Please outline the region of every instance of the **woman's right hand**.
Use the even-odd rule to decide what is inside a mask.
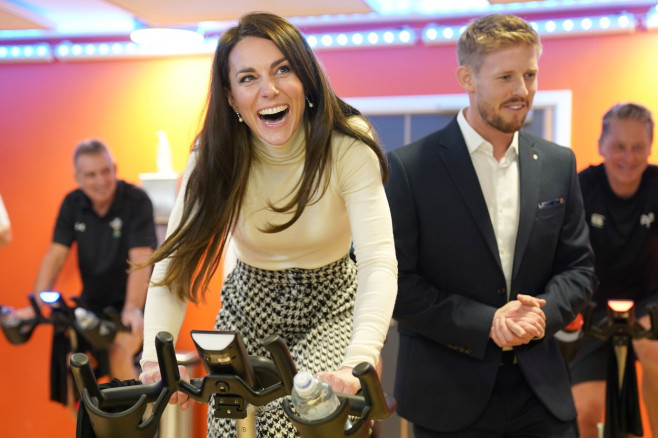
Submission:
[[[139,380],[144,384],[151,384],[161,380],[160,368],[157,362],[145,362],[142,366],[142,372],[139,376]],[[179,404],[182,411],[185,410],[192,406],[193,401],[187,394],[177,391],[171,397],[169,401],[170,404]],[[185,380],[189,382],[190,377],[186,367],[179,365],[178,368],[181,379]]]

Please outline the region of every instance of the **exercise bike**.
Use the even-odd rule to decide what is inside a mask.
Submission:
[[[130,327],[123,325],[119,314],[114,308],[109,307],[104,309],[103,315],[95,315],[83,306],[74,298],[71,305],[59,292],[47,291],[39,293],[40,306],[33,294],[27,295],[33,312],[33,317],[21,317],[12,307],[0,306],[0,326],[7,340],[14,345],[20,345],[28,342],[38,325],[51,325],[53,329],[53,339],[50,369],[50,399],[66,406],[71,400],[68,395],[69,389],[67,382],[67,358],[69,353],[77,351],[80,344],[80,338],[86,340],[88,347],[94,351],[102,351],[107,349],[113,341],[117,333],[123,331],[130,331]],[[77,399],[78,394],[74,393],[73,399]]]
[[[118,331],[130,331],[130,327],[124,326],[117,310],[111,307],[105,308],[102,316],[98,317],[79,303],[76,297],[72,299],[74,304],[70,305],[60,293],[52,291],[44,291],[39,294],[39,299],[50,311],[48,316],[44,315],[33,294],[28,295],[29,303],[34,312],[34,317],[24,319],[16,315],[12,307],[0,305],[0,325],[5,336],[11,344],[20,345],[28,341],[38,325],[49,324],[54,326],[56,330],[64,331],[72,328],[83,337],[96,349],[105,349],[111,344]]]
[[[363,363],[354,368],[353,373],[360,380],[363,390],[360,396],[339,394],[340,407],[325,420],[307,421],[299,417],[291,407],[289,399],[284,397],[291,394],[296,367],[282,338],[275,334],[266,338],[261,342],[272,358],[247,355],[239,333],[232,331],[192,331],[192,337],[208,375],[201,378],[193,378],[188,382],[181,379],[176,361],[172,334],[161,331],[156,338],[156,348],[162,381],[154,383],[101,389],[95,379],[86,355],[79,353],[72,356],[70,361],[74,379],[81,396],[81,400],[97,438],[152,438],[157,432],[160,418],[170,398],[178,390],[197,401],[214,404],[218,418],[235,418],[238,438],[256,438],[255,413],[256,408],[283,397],[283,410],[303,438],[338,438],[343,437],[364,438],[369,436],[372,421],[387,419],[395,411],[396,401],[383,393],[376,371],[370,364]],[[350,415],[358,418],[346,429],[347,420]],[[149,403],[153,403],[150,412],[146,411]]]
[[[646,329],[635,321],[635,303],[631,300],[609,300],[607,308],[607,317],[602,321],[596,324],[592,322],[595,307],[595,303],[590,303],[583,316],[582,336],[590,336],[604,341],[608,341],[615,360],[609,365],[606,389],[606,406],[605,421],[601,436],[607,438],[624,438],[628,432],[639,436],[643,434],[640,415],[637,382],[635,376],[635,364],[632,340],[645,338],[650,339],[658,339],[658,304],[648,306],[651,324],[650,328]]]

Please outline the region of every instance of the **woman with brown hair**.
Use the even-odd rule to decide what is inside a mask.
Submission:
[[[354,393],[360,386],[350,369],[362,362],[377,363],[395,301],[397,268],[390,214],[383,186],[388,174],[386,160],[366,119],[335,95],[316,58],[300,31],[283,18],[265,12],[244,15],[239,23],[221,36],[214,58],[207,111],[186,170],[181,191],[170,220],[168,236],[151,260],[155,265],[145,311],[145,341],[141,381],[148,383],[158,378],[154,338],[163,329],[177,335],[184,316],[186,303],[201,301],[230,238],[238,260],[223,285],[215,329],[240,331],[249,355],[266,355],[259,342],[271,333],[283,336],[298,367],[322,374],[337,392]],[[263,408],[256,414],[259,437],[295,436],[294,429],[277,404]],[[210,405],[207,436],[224,438],[236,434],[230,420],[215,419]],[[190,401],[180,393],[177,399],[184,408]],[[348,256],[353,243],[357,264]]]

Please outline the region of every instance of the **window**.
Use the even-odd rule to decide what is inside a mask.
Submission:
[[[408,144],[445,126],[457,113],[462,108],[468,105],[467,94],[453,95],[392,96],[384,97],[350,98],[344,100],[358,109],[372,122],[386,151]],[[535,96],[533,108],[528,117],[525,129],[541,137],[565,146],[570,147],[571,131],[571,90],[558,90],[556,91],[538,91]]]

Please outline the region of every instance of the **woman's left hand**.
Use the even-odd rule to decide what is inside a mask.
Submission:
[[[334,392],[352,395],[356,394],[361,389],[361,385],[359,379],[353,376],[351,367],[343,367],[336,371],[324,372],[316,373],[328,382],[332,388]]]

